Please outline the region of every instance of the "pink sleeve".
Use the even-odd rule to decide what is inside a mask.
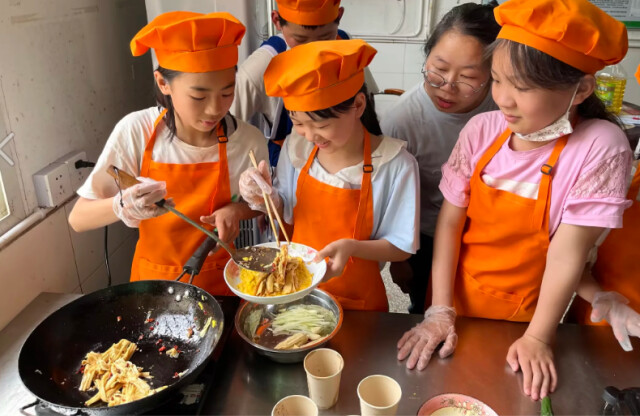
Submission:
[[[561,222],[576,225],[609,228],[621,228],[623,211],[631,205],[631,201],[626,200],[627,179],[630,172],[632,158],[630,152],[625,151],[598,162],[591,168],[582,173],[571,189],[565,204]]]
[[[458,207],[464,208],[468,207],[470,190],[470,180],[472,173],[472,155],[467,134],[465,134],[470,122],[461,132],[458,140],[448,160],[442,167],[442,178],[439,185],[440,190],[447,201]]]

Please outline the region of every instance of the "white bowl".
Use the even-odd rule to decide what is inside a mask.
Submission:
[[[225,281],[234,294],[249,302],[261,304],[278,304],[291,302],[299,299],[310,293],[318,284],[322,282],[326,272],[326,260],[314,264],[313,260],[317,252],[317,250],[302,244],[292,242],[289,247],[289,255],[293,257],[301,257],[312,276],[312,281],[310,286],[291,294],[276,296],[255,296],[244,293],[238,289],[240,282],[240,268],[233,260],[229,260],[226,265],[224,271]],[[277,248],[277,242],[267,242],[269,243],[258,244],[258,246]]]

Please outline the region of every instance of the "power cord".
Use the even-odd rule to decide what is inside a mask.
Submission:
[[[107,275],[108,282],[107,283],[107,287],[111,287],[112,283],[112,277],[110,267],[108,251],[108,226],[104,226],[104,258]],[[90,168],[95,167],[96,164],[93,162],[82,160],[77,160],[75,163],[75,168],[77,169],[86,168]]]

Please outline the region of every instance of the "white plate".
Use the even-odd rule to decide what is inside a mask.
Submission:
[[[243,299],[253,303],[264,304],[278,304],[291,302],[299,299],[310,293],[322,280],[326,272],[326,261],[315,263],[313,261],[317,252],[317,250],[302,244],[292,242],[289,247],[289,255],[293,257],[301,257],[304,261],[307,268],[312,275],[312,281],[310,286],[297,292],[285,295],[264,297],[251,295],[241,292],[238,288],[240,281],[240,268],[233,260],[229,260],[226,265],[224,271],[225,281],[231,290],[238,296]],[[257,244],[260,246],[277,248],[277,242],[267,242],[269,243]]]

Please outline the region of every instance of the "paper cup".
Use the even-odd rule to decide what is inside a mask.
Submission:
[[[273,408],[271,414],[273,416],[318,416],[318,409],[315,403],[309,397],[298,395],[293,395],[291,396],[287,396],[280,400]]]
[[[310,398],[313,400],[319,409],[328,409],[335,405],[338,399],[341,374],[344,364],[343,358],[336,350],[324,348],[314,350],[307,354],[304,360],[304,368],[306,372]]]
[[[401,386],[393,379],[384,375],[372,375],[363,379],[357,387],[357,391],[360,402],[361,413],[363,416],[374,415],[396,415],[398,405],[402,395]]]

